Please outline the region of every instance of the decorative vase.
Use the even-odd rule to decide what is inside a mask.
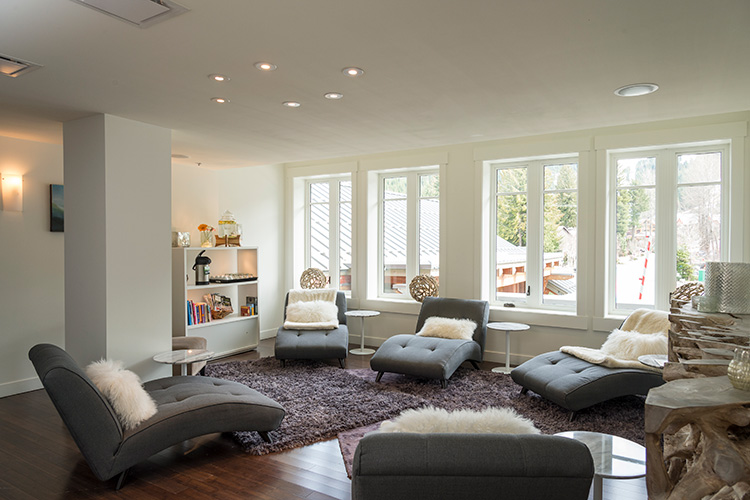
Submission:
[[[736,348],[734,352],[734,356],[728,367],[727,374],[730,381],[735,388],[743,390],[750,390],[750,350],[741,348]]]
[[[208,248],[206,247],[211,247],[213,246],[212,237],[212,231],[200,231],[201,247]]]

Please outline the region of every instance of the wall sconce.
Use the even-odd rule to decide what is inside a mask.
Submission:
[[[23,177],[20,175],[14,175],[2,174],[2,191],[3,211],[14,211],[23,212]]]

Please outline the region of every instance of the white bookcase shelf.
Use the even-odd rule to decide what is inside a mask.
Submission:
[[[211,258],[210,270],[212,276],[237,273],[250,274],[257,278],[258,274],[258,249],[254,247],[189,247],[187,248],[173,248],[172,271],[173,309],[172,317],[173,336],[199,336],[207,339],[208,349],[216,353],[216,357],[226,356],[257,348],[259,341],[259,315],[240,316],[240,306],[245,305],[247,297],[255,297],[258,312],[258,280],[229,283],[211,283],[207,285],[195,285],[195,273],[192,268],[196,258],[200,252],[205,250],[204,256]],[[204,302],[203,296],[212,293],[218,293],[230,298],[234,312],[223,318],[203,323],[188,325],[187,312],[187,301]]]

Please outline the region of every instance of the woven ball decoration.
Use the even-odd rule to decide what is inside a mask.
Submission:
[[[321,270],[317,268],[307,268],[302,274],[300,280],[300,284],[301,288],[310,289],[317,289],[324,288],[327,283],[327,278]]]
[[[702,295],[704,292],[704,285],[699,282],[689,282],[679,286],[678,286],[672,294],[672,299],[685,300],[689,300],[695,295]]]
[[[416,275],[411,281],[409,287],[410,294],[416,301],[421,302],[423,301],[425,297],[436,297],[438,294],[438,285],[437,281],[434,277],[427,275]]]

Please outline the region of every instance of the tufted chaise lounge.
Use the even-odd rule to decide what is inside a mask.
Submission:
[[[530,390],[571,411],[571,418],[580,410],[613,398],[629,395],[646,395],[650,389],[664,383],[661,374],[649,371],[630,368],[611,368],[593,364],[568,354],[558,351],[552,351],[535,357],[511,371],[511,378],[521,386],[523,395]]]
[[[338,308],[338,327],[330,330],[308,330],[286,329],[282,326],[278,328],[275,344],[275,357],[281,361],[283,366],[286,360],[293,359],[338,359],[343,369],[348,352],[349,333],[345,314],[347,309],[345,292],[337,291],[336,296],[336,304]],[[288,293],[285,300],[284,315],[286,321],[286,309],[289,298]]]
[[[91,469],[99,480],[107,480],[119,474],[117,485],[118,490],[129,468],[168,447],[197,436],[212,433],[235,431],[257,431],[265,440],[269,440],[268,432],[278,428],[285,414],[284,409],[273,400],[239,383],[208,377],[182,376],[168,377],[146,382],[143,386],[157,404],[157,413],[133,429],[125,430],[121,425],[110,404],[85,373],[63,349],[50,344],[39,344],[30,349],[29,356],[44,387]]]
[[[446,387],[447,381],[457,368],[465,361],[470,361],[476,368],[482,360],[486,335],[486,327],[489,315],[489,305],[487,301],[450,298],[426,297],[422,304],[416,326],[417,333],[421,330],[427,318],[434,316],[457,319],[469,319],[478,324],[471,340],[450,339],[418,336],[413,334],[401,334],[388,338],[378,349],[370,361],[371,368],[379,372],[376,378],[378,382],[386,371],[440,380],[442,387]]]

